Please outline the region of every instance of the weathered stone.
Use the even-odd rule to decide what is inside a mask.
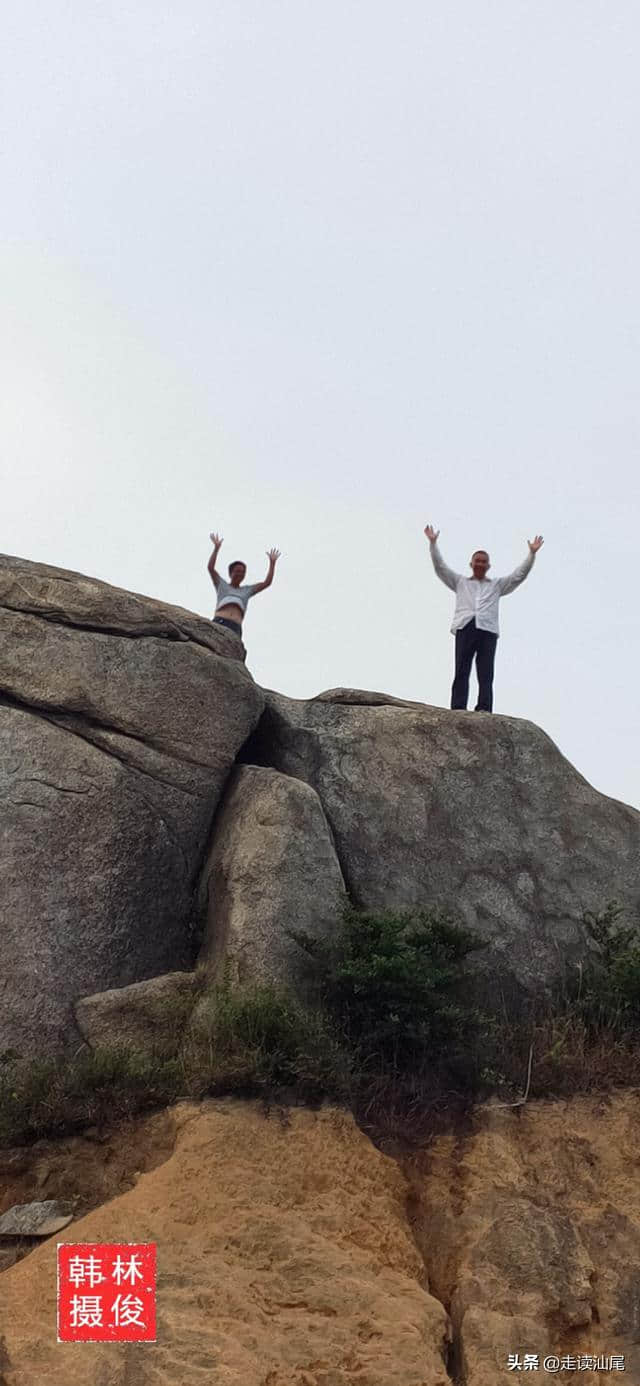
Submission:
[[[230,966],[232,974],[241,980],[261,978],[303,984],[308,970],[308,959],[303,949],[288,936],[288,929],[326,938],[335,925],[346,898],[343,880],[327,824],[318,796],[308,785],[269,769],[243,765],[234,773],[215,822],[213,838],[202,879],[201,904],[207,920],[201,960],[215,971],[223,960]]]
[[[395,1165],[375,1149],[347,1114],[326,1108],[317,1113],[292,1109],[286,1123],[267,1119],[259,1107],[233,1101],[186,1104],[172,1111],[177,1136],[172,1157],[146,1174],[134,1187],[73,1224],[74,1241],[86,1243],[157,1241],[159,1252],[157,1343],[137,1346],[118,1342],[78,1344],[62,1350],[55,1340],[56,1292],[55,1243],[41,1245],[2,1276],[2,1327],[6,1350],[0,1368],[13,1386],[88,1386],[89,1382],[163,1386],[201,1382],[210,1386],[399,1386],[451,1386],[445,1363],[449,1324],[444,1308],[427,1292],[423,1266],[405,1219],[405,1182]]]
[[[119,988],[108,990],[79,1000],[75,1003],[74,1012],[80,1032],[92,1049],[122,1047],[145,1051],[170,1049],[174,1047],[187,1021],[198,991],[199,980],[196,972],[176,972]]]
[[[568,1329],[589,1325],[592,1319],[593,1281],[594,1267],[571,1217],[561,1209],[546,1207],[522,1195],[516,1197],[498,1190],[487,1202],[484,1209],[486,1221],[481,1241],[467,1248],[469,1279],[472,1297],[477,1278],[487,1275],[489,1264],[500,1269],[500,1289],[493,1292],[492,1307],[497,1312],[509,1311],[517,1299],[544,1298],[546,1310]],[[469,1286],[457,1287],[454,1297],[456,1311],[461,1317],[468,1306]]]
[[[2,971],[0,981],[0,1050],[12,1046],[24,1057],[37,1052],[54,1052],[79,1041],[71,1010],[74,999],[191,965],[194,893],[216,806],[235,756],[260,714],[264,698],[243,666],[235,637],[177,609],[55,569],[5,558],[0,565],[0,800],[2,807]]]
[[[541,1375],[545,1355],[583,1357],[618,1354],[625,1357],[626,1378],[640,1381],[640,1320],[638,1289],[640,1254],[640,1183],[637,1178],[640,1093],[632,1091],[607,1098],[580,1095],[568,1101],[532,1102],[514,1112],[489,1104],[476,1110],[464,1133],[451,1131],[438,1135],[428,1149],[405,1163],[413,1186],[411,1202],[413,1231],[427,1267],[431,1292],[450,1308],[454,1346],[453,1373],[470,1386],[492,1386],[507,1373],[508,1354],[538,1354]],[[600,1374],[575,1369],[576,1379],[596,1382]]]
[[[297,701],[271,694],[260,726],[245,752],[246,758],[306,781],[318,794],[331,829],[346,885],[356,904],[370,909],[436,907],[445,909],[492,945],[481,957],[487,969],[511,975],[528,988],[551,980],[586,953],[583,911],[601,911],[615,895],[623,906],[627,922],[637,920],[640,907],[640,813],[595,791],[562,756],[550,738],[530,722],[499,716],[485,716],[399,702],[377,693],[337,689],[309,701]]]
[[[0,797],[3,833],[2,880],[3,967],[0,976],[0,1052],[13,1047],[21,1057],[78,1045],[72,1002],[192,966],[196,945],[196,897],[201,866],[210,847],[201,896],[208,918],[203,956],[214,968],[226,956],[239,976],[267,976],[292,981],[301,976],[303,953],[287,936],[288,928],[325,932],[348,891],[356,904],[373,909],[438,907],[476,930],[487,943],[478,965],[530,988],[552,980],[586,954],[583,912],[602,910],[614,896],[623,905],[622,923],[637,919],[640,906],[640,813],[593,791],[538,728],[517,719],[451,712],[361,690],[333,689],[305,703],[268,694],[268,705],[243,665],[241,642],[231,633],[191,613],[61,569],[0,557]],[[212,836],[214,815],[238,755],[248,763],[234,775]]]
[[[210,620],[177,606],[119,588],[100,580],[50,565],[32,562],[16,556],[0,555],[0,606],[6,610],[38,616],[55,624],[135,637],[150,636],[197,643],[225,657],[239,659],[241,643],[228,628],[213,625]]]
[[[40,1202],[31,1202],[27,1204],[15,1205],[0,1216],[0,1237],[47,1237],[67,1226],[71,1221],[73,1216],[64,1205],[55,1200],[48,1200]]]

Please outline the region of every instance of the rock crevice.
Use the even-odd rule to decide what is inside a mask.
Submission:
[[[0,980],[0,1049],[13,1048],[23,1057],[53,1053],[78,1045],[72,1006],[78,998],[168,972],[192,963],[194,892],[215,810],[238,751],[261,714],[264,698],[241,662],[236,640],[219,640],[215,630],[207,647],[196,638],[208,623],[188,613],[176,613],[190,637],[184,640],[160,638],[177,625],[171,608],[58,570],[5,559],[0,561],[0,600],[37,608],[37,616],[1,609],[0,676],[0,796],[3,832],[3,968]],[[69,627],[44,619],[61,604],[69,611]],[[155,637],[136,641],[128,636],[152,627]],[[99,635],[79,627],[98,627]]]
[[[215,967],[227,955],[240,975],[294,982],[301,957],[285,941],[291,926],[327,934],[345,897],[368,911],[438,909],[477,933],[483,945],[473,964],[494,985],[528,991],[551,986],[583,960],[589,948],[582,913],[603,911],[614,895],[623,907],[621,923],[636,922],[640,911],[640,813],[593,791],[539,728],[517,719],[452,712],[365,690],[333,689],[306,701],[259,690],[242,662],[241,641],[198,616],[49,566],[0,557],[0,790],[4,835],[4,961],[0,1044],[28,1054],[63,1049],[73,1032],[72,1003],[82,997],[165,974],[193,962],[196,894],[207,920],[203,954]]]
[[[368,910],[442,908],[487,942],[476,963],[493,980],[528,991],[551,986],[584,959],[590,947],[582,915],[601,912],[615,894],[627,922],[636,922],[640,913],[640,813],[593,790],[563,757],[549,737],[531,723],[503,717],[480,718],[355,690],[333,690],[315,699],[299,702],[268,691],[265,711],[241,756],[307,782],[317,792],[330,827],[343,874],[353,902]]]

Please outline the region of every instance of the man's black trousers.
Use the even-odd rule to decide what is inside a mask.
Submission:
[[[474,618],[455,634],[455,674],[451,696],[451,709],[466,709],[469,691],[469,680],[474,657],[476,661],[476,667],[479,689],[476,709],[491,713],[493,702],[493,682],[495,654],[498,636],[493,633],[478,629]]]

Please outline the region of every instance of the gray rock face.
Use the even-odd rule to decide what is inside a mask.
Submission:
[[[41,1201],[15,1205],[0,1216],[0,1237],[47,1237],[67,1226],[72,1220],[73,1214],[69,1212],[64,1204],[54,1200]]]
[[[144,1051],[172,1049],[184,1028],[198,991],[198,974],[194,972],[175,972],[80,999],[75,1004],[74,1011],[79,1031],[92,1049],[123,1047]]]
[[[0,560],[0,759],[2,946],[0,981],[0,1049],[15,1047],[21,1056],[56,1051],[79,1041],[71,1010],[74,999],[191,965],[189,929],[194,895],[216,805],[237,752],[258,719],[265,699],[243,666],[241,641],[197,616],[60,570],[6,558]]]
[[[479,965],[528,987],[549,982],[587,950],[581,916],[618,898],[630,923],[640,911],[640,813],[594,791],[536,726],[516,719],[447,711],[364,691],[335,688],[306,703],[266,694],[256,687],[243,664],[243,644],[230,632],[192,613],[56,568],[0,556],[0,932],[0,1050],[15,1049],[21,1057],[75,1048],[85,1033],[94,1044],[122,1037],[128,1008],[132,1030],[147,1043],[154,1030],[152,983],[193,965],[196,924],[207,914],[202,958],[213,972],[226,957],[238,977],[265,977],[302,983],[306,956],[285,934],[289,927],[324,934],[336,919],[347,889],[356,904],[374,909],[438,906],[474,929],[488,942]]]
[[[239,658],[241,641],[229,630],[185,609],[115,587],[105,582],[50,565],[40,564],[14,556],[0,555],[0,602],[4,611],[35,615],[56,624],[107,634],[111,632],[134,637],[153,636],[196,643],[226,657]]]
[[[302,984],[306,974],[304,950],[286,935],[288,929],[326,937],[336,922],[347,895],[327,823],[318,796],[308,785],[269,769],[244,766],[235,771],[216,820],[213,839],[202,878],[202,905],[207,917],[201,960],[215,972],[223,958],[230,966],[232,975],[241,980],[261,978]]]
[[[492,944],[479,962],[490,971],[511,975],[527,987],[549,981],[587,949],[581,919],[584,910],[600,911],[614,895],[625,907],[629,921],[637,920],[640,903],[640,813],[595,791],[571,766],[541,729],[526,721],[422,706],[344,688],[305,702],[268,694],[268,709],[246,753],[248,759],[270,765],[311,785],[318,795],[331,828],[345,883],[357,905],[373,908],[441,906]]]

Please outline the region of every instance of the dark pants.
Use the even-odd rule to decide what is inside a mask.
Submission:
[[[218,624],[230,630],[240,638],[242,638],[242,627],[238,622],[225,618],[215,616],[213,622],[214,624]]]
[[[476,710],[492,712],[494,663],[498,635],[478,629],[473,618],[468,624],[455,633],[455,674],[451,696],[451,709],[466,709],[469,691],[469,680],[474,657],[476,661],[476,670],[479,688]]]
[[[242,640],[243,631],[240,623],[221,617],[215,616],[212,623],[220,625],[232,631],[238,638],[240,642],[240,648],[242,652],[241,657],[243,662],[246,662],[246,650]]]

